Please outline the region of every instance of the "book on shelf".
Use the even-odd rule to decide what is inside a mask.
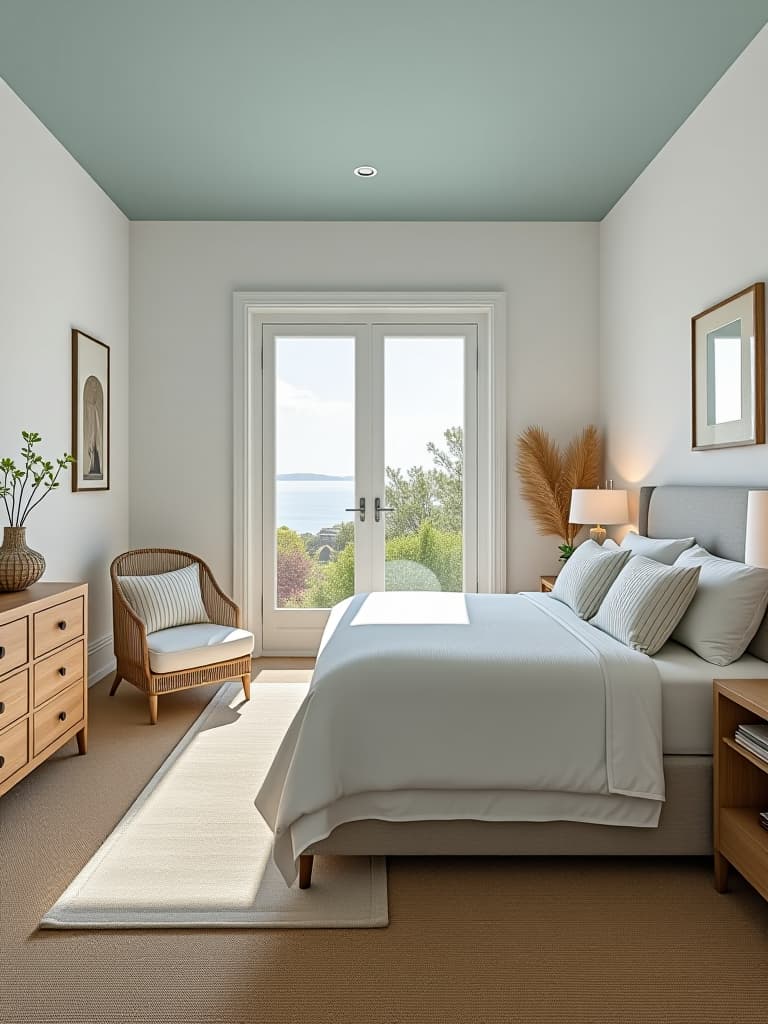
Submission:
[[[734,741],[740,746],[749,751],[755,756],[768,763],[768,747],[764,746],[743,731],[743,727],[739,726],[734,737]]]
[[[754,743],[759,745],[768,751],[768,723],[764,722],[758,723],[746,723],[738,726],[737,733],[741,734]]]

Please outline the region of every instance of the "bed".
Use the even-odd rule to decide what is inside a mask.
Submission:
[[[712,678],[768,677],[768,625],[763,621],[751,651],[729,667],[718,668],[670,640],[653,659],[633,652],[576,617],[550,596],[530,595],[443,595],[420,617],[434,615],[431,630],[414,631],[399,602],[360,596],[335,609],[318,662],[315,692],[302,706],[256,800],[257,806],[275,833],[275,860],[287,883],[309,886],[314,855],[686,855],[711,853]],[[664,487],[641,489],[638,532],[649,537],[693,536],[714,555],[743,562],[747,495],[746,488]],[[530,736],[505,711],[504,665],[527,644],[522,677],[516,662],[516,700],[529,701],[526,720]],[[505,630],[501,603],[513,609],[518,632]],[[377,670],[389,672],[387,691],[375,686]],[[464,657],[463,685],[454,664]],[[398,653],[387,660],[388,644]]]

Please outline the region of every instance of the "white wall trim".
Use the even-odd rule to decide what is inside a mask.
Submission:
[[[478,573],[482,588],[495,593],[506,590],[506,466],[507,425],[506,404],[506,295],[501,292],[280,292],[236,291],[233,297],[233,583],[235,599],[242,609],[243,620],[256,636],[256,655],[263,651],[261,622],[262,576],[260,555],[262,503],[261,466],[262,393],[261,364],[262,325],[286,319],[310,323],[331,315],[338,317],[365,312],[366,317],[409,316],[422,318],[429,315],[473,321],[478,327],[478,383],[479,413],[485,433],[487,457],[478,464],[478,493],[492,496],[478,523],[478,534],[487,540],[479,555]]]
[[[88,644],[88,686],[91,687],[116,669],[116,663],[113,647],[113,637],[110,633]]]

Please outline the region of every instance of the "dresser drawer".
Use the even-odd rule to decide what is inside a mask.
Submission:
[[[25,617],[0,626],[0,677],[25,664],[28,659],[28,619]]]
[[[33,720],[34,752],[36,756],[63,734],[82,721],[84,717],[84,682],[81,680],[55,697],[46,705],[34,713]]]
[[[28,735],[28,721],[26,719],[0,732],[0,784],[26,765],[29,760]]]
[[[34,657],[39,657],[83,635],[84,631],[84,597],[78,597],[40,612],[35,613],[33,630],[34,634]]]
[[[67,688],[76,681],[84,679],[84,642],[80,641],[34,664],[34,706],[38,707],[53,696]]]
[[[28,671],[25,670],[0,682],[0,731],[10,725],[20,717],[26,714],[29,708],[28,677]]]

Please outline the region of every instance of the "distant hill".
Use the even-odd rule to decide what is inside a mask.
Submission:
[[[277,474],[276,479],[280,481],[354,481],[354,476],[341,476],[311,473],[290,473],[286,474]]]

